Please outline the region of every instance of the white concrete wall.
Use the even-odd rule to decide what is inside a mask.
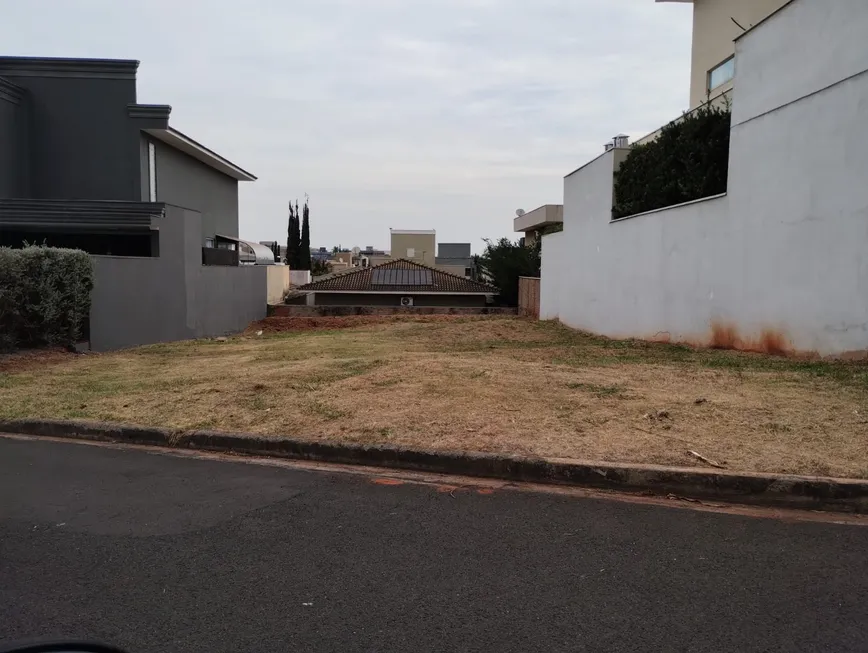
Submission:
[[[274,265],[270,266],[265,266],[267,277],[267,302],[270,304],[278,304],[283,303],[284,296],[290,287],[290,270],[288,266],[284,265]]]
[[[299,286],[304,285],[311,282],[311,272],[308,270],[290,270],[290,282],[291,286]]]
[[[736,93],[738,100],[733,106],[733,120],[737,124],[864,71],[868,68],[868,2],[864,0],[797,0],[771,18],[743,36],[736,43]]]
[[[747,346],[762,342],[764,334],[780,334],[788,348],[831,355],[868,349],[868,120],[868,59],[855,78],[852,63],[868,52],[858,35],[868,33],[868,1],[843,0],[833,8],[823,0],[797,0],[738,41],[737,55],[738,79],[734,95],[734,123],[732,135],[729,190],[726,196],[611,222],[612,173],[618,162],[618,152],[607,153],[565,179],[564,232],[543,238],[541,317],[557,317],[570,326],[617,337],[669,337],[674,340],[710,342],[714,325],[733,327]],[[791,60],[781,55],[785,42],[824,58],[823,48],[845,49],[839,60],[848,64],[801,68],[812,79],[790,74]]]

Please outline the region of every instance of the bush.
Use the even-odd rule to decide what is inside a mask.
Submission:
[[[82,338],[89,316],[93,273],[90,257],[84,251],[36,246],[29,246],[22,249],[0,248],[0,350],[9,350],[21,347],[34,347],[42,345],[73,345]]]
[[[731,114],[728,109],[706,106],[664,127],[655,141],[633,147],[631,152],[615,174],[613,218],[619,218],[724,193],[727,187]]]

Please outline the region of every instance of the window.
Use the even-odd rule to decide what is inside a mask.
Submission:
[[[734,57],[730,57],[708,72],[708,85],[707,89],[709,93],[716,88],[730,81],[734,78],[735,70],[735,61]]]
[[[149,192],[149,202],[157,202],[156,160],[155,143],[148,141],[148,170]]]
[[[471,278],[472,276],[472,268],[468,267],[465,268],[464,276],[467,278]]]
[[[415,256],[415,248],[408,248],[407,251],[407,258],[414,258]]]
[[[205,238],[205,247],[208,248],[214,248],[215,242],[214,243],[214,238]]]

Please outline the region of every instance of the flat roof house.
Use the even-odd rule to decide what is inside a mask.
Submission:
[[[94,279],[89,326],[90,347],[99,350],[230,333],[265,315],[268,296],[282,297],[281,286],[288,287],[288,270],[273,266],[274,258],[269,249],[239,240],[238,183],[256,180],[252,174],[170,125],[171,106],[138,103],[136,86],[137,60],[0,57],[0,246],[20,247],[26,242],[82,249],[92,255]]]
[[[439,243],[436,261],[436,265],[437,269],[467,278],[475,279],[477,273],[474,260],[471,251],[471,243]]]
[[[390,255],[396,258],[405,258],[429,266],[434,266],[436,257],[436,230],[414,230],[390,229]]]
[[[256,180],[252,174],[169,125],[171,106],[137,103],[136,74],[139,62],[132,60],[0,57],[0,245],[19,246],[25,241],[80,248],[94,254],[153,256],[159,253],[159,221],[168,203],[201,213],[201,246],[215,246],[219,236],[238,238],[238,182]]]
[[[563,222],[563,205],[557,205],[547,204],[528,212],[518,209],[514,221],[514,231],[524,234],[525,243],[526,247],[533,247],[545,233],[560,227]]]

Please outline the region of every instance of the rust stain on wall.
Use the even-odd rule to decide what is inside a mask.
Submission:
[[[715,349],[737,349],[740,342],[737,329],[734,325],[716,322],[712,322],[711,327],[711,336],[708,346]]]
[[[735,324],[715,321],[711,323],[711,331],[708,346],[715,349],[727,349],[781,356],[791,356],[797,354],[783,331],[778,329],[766,328],[761,330],[759,336],[753,338],[741,335],[738,328]]]

